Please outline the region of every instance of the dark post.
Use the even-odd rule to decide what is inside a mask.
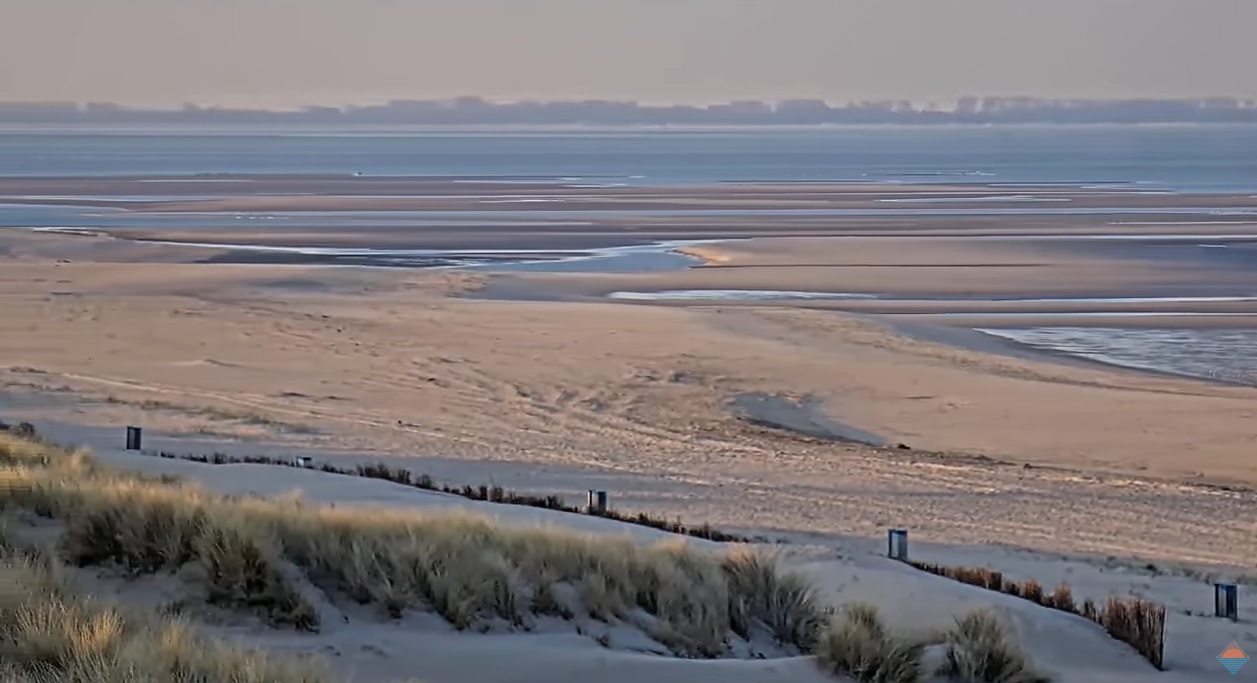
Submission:
[[[126,450],[135,451],[141,450],[142,436],[142,430],[138,427],[128,426],[126,429]]]
[[[1215,617],[1228,619],[1234,622],[1238,621],[1238,589],[1236,584],[1215,584]]]
[[[908,531],[903,529],[890,529],[888,535],[888,557],[899,561],[908,562]]]
[[[605,514],[608,506],[608,495],[606,491],[588,490],[587,495],[587,505],[586,510],[588,514]]]

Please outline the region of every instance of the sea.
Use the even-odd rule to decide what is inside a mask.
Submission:
[[[694,184],[778,181],[802,182],[979,183],[995,187],[1034,184],[1123,188],[1156,193],[1257,193],[1257,126],[1102,126],[1026,126],[866,127],[775,130],[389,130],[364,128],[348,130],[0,129],[0,176],[152,176],[222,174],[358,174],[362,176],[429,176],[469,182],[560,183],[575,187],[667,186]],[[1070,354],[1116,365],[1257,386],[1257,329],[1195,329],[1181,325],[1098,328],[1063,324],[1043,326],[1000,325],[981,330],[1029,347]],[[0,205],[0,227],[54,229],[151,227],[153,220],[179,220],[182,227],[220,224],[221,216],[141,217],[66,207]],[[687,267],[689,260],[675,255],[647,258],[640,246],[626,246],[613,258],[591,258],[574,267],[573,260],[493,259],[491,268],[574,270]],[[1051,213],[1060,208],[1020,206],[982,210],[989,215]],[[555,219],[537,207],[520,207],[520,227]],[[895,206],[900,215],[956,213],[947,207]],[[430,255],[400,255],[398,264],[433,264]],[[327,216],[328,221],[354,221],[353,215]],[[425,218],[412,215],[397,219],[417,224]],[[512,220],[510,213],[494,212],[495,220]]]
[[[1257,126],[1099,126],[852,127],[803,130],[709,131],[393,131],[362,129],[350,131],[232,131],[42,130],[0,131],[0,175],[146,175],[200,173],[359,173],[370,176],[428,176],[478,178],[563,179],[642,185],[778,180],[801,181],[856,181],[1111,184],[1190,192],[1257,192]]]

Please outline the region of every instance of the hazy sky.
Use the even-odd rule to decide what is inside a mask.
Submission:
[[[964,94],[1021,94],[1086,97],[1231,95],[1257,98],[1257,0],[0,0],[0,100],[91,99],[147,104],[208,103],[275,106],[477,94],[496,99],[551,98],[629,98],[652,102],[704,102],[743,98],[817,97],[837,102],[866,98],[951,99]]]

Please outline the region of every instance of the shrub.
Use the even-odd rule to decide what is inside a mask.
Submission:
[[[1009,584],[1004,579],[1002,573],[987,568],[951,567],[925,563],[913,562],[912,565],[917,569],[948,578],[964,583],[996,591],[1011,592],[1011,589],[1004,588]]]
[[[189,564],[202,570],[207,600],[214,604],[251,610],[267,617],[272,623],[290,625],[306,630],[317,630],[318,622],[314,609],[286,580],[281,569],[281,557],[274,540],[265,536],[265,530],[232,513],[225,499],[215,499],[192,487],[100,475],[92,478],[70,478],[51,471],[33,471],[25,475],[26,493],[14,486],[3,494],[41,509],[65,523],[60,545],[66,557],[77,566],[115,564],[136,575],[178,571]]]
[[[299,500],[220,496],[182,483],[97,470],[90,460],[43,444],[20,452],[23,462],[41,462],[42,467],[0,467],[0,483],[8,476],[24,486],[0,486],[0,503],[38,507],[66,524],[62,550],[78,565],[113,563],[137,574],[179,570],[184,579],[201,579],[208,603],[258,612],[276,623],[316,629],[316,612],[296,588],[298,570],[319,588],[340,592],[398,618],[409,610],[434,611],[461,630],[500,621],[524,627],[539,613],[622,621],[638,627],[682,656],[709,657],[727,654],[731,634],[769,634],[802,653],[813,650],[821,618],[808,581],[780,571],[775,561],[738,550],[726,554],[699,552],[678,541],[648,546],[622,538],[597,538],[558,530],[502,526],[470,514],[419,515],[409,511],[306,505]],[[495,497],[511,495],[487,486],[474,494]]]
[[[751,628],[758,623],[764,625],[779,643],[795,644],[805,653],[813,650],[824,624],[825,616],[817,601],[814,587],[797,574],[784,574],[778,569],[775,558],[748,551],[733,552],[723,561],[723,570],[729,584],[730,614],[733,631],[744,638],[751,638]]]
[[[1044,606],[1076,614],[1101,625],[1112,638],[1128,644],[1159,669],[1163,667],[1165,609],[1163,605],[1139,598],[1110,598],[1104,609],[1100,609],[1088,598],[1080,607],[1076,605],[1069,585],[1062,584],[1051,594],[1045,595],[1041,585],[1033,579],[1019,583],[1004,579],[1000,573],[988,569],[956,568],[924,563],[912,563],[917,569],[963,582],[1020,597]]]
[[[1073,613],[1080,613],[1072,595],[1072,591],[1068,584],[1062,583],[1055,590],[1048,598],[1045,604],[1057,610]]]
[[[438,486],[429,475],[423,474],[416,477],[408,470],[391,467],[383,463],[359,465],[349,469],[322,462],[316,469],[325,473],[383,480],[406,486],[461,496],[470,500],[534,507],[571,513],[586,514],[581,508],[567,505],[560,495],[531,495],[508,490],[500,486],[466,485],[460,487]],[[609,510],[598,515],[612,520],[644,526],[668,532],[718,542],[762,542],[768,540],[761,537],[751,538],[718,530],[706,524],[690,528],[678,520],[672,521],[643,513],[627,514]],[[208,456],[194,454],[182,455],[161,451],[149,455],[171,459],[182,459],[203,464],[250,464],[297,467],[293,460],[256,456],[238,457],[217,453]]]
[[[1100,617],[1099,612],[1094,603],[1091,599],[1086,599],[1078,613],[1085,618],[1098,623],[1100,622]]]
[[[0,680],[15,683],[41,683],[53,681],[105,683],[201,683],[223,681],[243,683],[323,683],[329,680],[318,665],[285,661],[215,643],[198,636],[179,621],[160,620],[151,614],[132,613],[82,597],[63,577],[59,566],[7,551],[0,554],[0,663]]]
[[[1043,588],[1039,582],[1032,579],[1021,582],[1018,593],[1022,598],[1041,605],[1045,605]]]
[[[923,672],[922,657],[925,647],[923,642],[893,637],[887,632],[875,607],[855,603],[847,607],[842,618],[833,622],[830,627],[821,637],[817,652],[817,663],[828,673],[852,678],[860,683],[918,683]]]
[[[1130,645],[1159,669],[1163,669],[1164,641],[1164,632],[1166,611],[1164,606],[1138,597],[1126,598],[1110,597],[1105,607],[1096,620],[1112,637]]]
[[[223,525],[205,525],[202,532],[195,540],[196,556],[207,575],[208,601],[212,604],[250,609],[266,615],[272,623],[290,625],[302,630],[317,631],[319,626],[318,616],[314,609],[287,581],[280,568],[280,560],[274,550],[274,544],[260,541],[241,526]]]
[[[9,434],[20,439],[35,441],[39,439],[38,433],[33,424],[23,421],[13,426],[0,420],[0,432]]]
[[[999,619],[991,611],[979,610],[957,619],[955,627],[949,634],[945,661],[936,674],[958,683],[1050,683],[1051,679],[1032,670],[1019,648],[1007,638]]]

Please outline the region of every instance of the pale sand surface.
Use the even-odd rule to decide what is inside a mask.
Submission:
[[[1141,291],[1170,290],[1183,286],[1254,287],[1254,276],[1248,272],[1230,272],[1205,263],[1181,262],[1151,262],[1133,259],[1116,260],[1086,253],[1082,248],[1066,249],[1025,241],[972,241],[941,237],[855,237],[838,239],[817,237],[773,238],[769,237],[682,248],[684,252],[703,259],[708,265],[674,272],[575,276],[530,275],[529,282],[555,285],[556,291],[600,295],[615,291],[649,291],[695,289],[733,289],[929,295],[942,298],[958,295],[1040,296],[1065,295],[1138,295]],[[841,301],[843,308],[891,307],[891,302]],[[833,306],[834,302],[813,301],[809,305]]]
[[[1257,517],[1257,462],[1250,458],[1255,389],[974,353],[898,336],[880,322],[830,311],[778,306],[667,307],[591,301],[501,301],[470,298],[484,278],[466,273],[172,263],[192,251],[165,247],[129,258],[125,242],[25,234],[5,237],[9,259],[0,270],[0,418],[31,420],[57,439],[91,446],[113,465],[191,477],[216,490],[277,495],[298,488],[317,501],[427,508],[466,503],[376,482],[281,469],[201,466],[119,453],[122,425],[144,426],[148,446],[192,453],[307,454],[326,461],[385,460],[454,484],[486,482],[577,498],[586,487],[610,490],[614,507],[791,538],[787,560],[813,574],[830,600],[877,602],[895,625],[941,626],[968,607],[993,604],[1006,615],[1038,664],[1069,682],[1147,681],[1150,667],[1086,623],[1013,599],[907,570],[880,557],[886,527],[911,528],[917,559],[996,568],[1052,586],[1065,579],[1082,599],[1135,590],[1170,606],[1169,672],[1156,680],[1198,681],[1221,672],[1213,658],[1230,640],[1257,644],[1253,607],[1241,599],[1242,624],[1211,619],[1212,590],[1197,564],[1231,579],[1253,571]],[[388,625],[356,621],[310,639],[236,627],[223,633],[276,648],[336,650],[335,665],[364,682],[414,675],[435,683],[538,683],[594,675],[610,683],[681,679],[704,683],[822,680],[805,660],[682,662],[593,645],[568,633],[484,637],[459,635],[431,623]],[[731,416],[727,402],[752,391],[817,402],[832,418],[922,450],[887,450],[815,440],[747,424]],[[731,288],[760,288],[770,268],[711,268],[675,275],[623,278],[500,278],[492,287],[596,294],[599,289],[665,289],[676,279],[718,273]],[[597,520],[526,510],[489,510],[510,523],[576,525],[580,531],[618,533]],[[1107,274],[1127,289],[1147,282],[1147,264],[1111,271],[1083,260],[1048,267],[1089,268],[1093,286]],[[932,248],[897,252],[908,266],[926,257],[961,264],[972,254]],[[826,267],[793,280],[798,289],[827,289],[843,268]],[[892,263],[865,288],[885,287],[914,268]],[[869,247],[859,258],[888,261],[897,251]],[[773,246],[821,256],[814,245]],[[112,243],[104,258],[92,249]]]
[[[670,490],[618,493],[670,515],[737,526],[879,534],[888,523],[927,529],[931,538],[976,544],[999,534],[1011,542],[1073,550],[1228,562],[1257,544],[1234,535],[1254,522],[1245,494],[1221,494],[1175,482],[1257,483],[1257,464],[1248,458],[1255,389],[983,355],[904,338],[876,323],[823,311],[736,307],[674,308],[616,304],[465,300],[445,295],[471,287],[466,274],[271,267],[7,263],[0,277],[0,342],[11,387],[72,389],[75,396],[116,402],[74,407],[81,422],[263,436],[288,423],[287,436],[324,447],[409,457],[433,456],[472,463],[482,478],[495,476],[497,464],[573,467],[654,477]],[[746,424],[731,416],[726,402],[749,391],[818,399],[826,412],[849,425],[919,448],[1041,465],[1034,469],[812,441]],[[142,410],[145,400],[176,406],[214,410]]]

